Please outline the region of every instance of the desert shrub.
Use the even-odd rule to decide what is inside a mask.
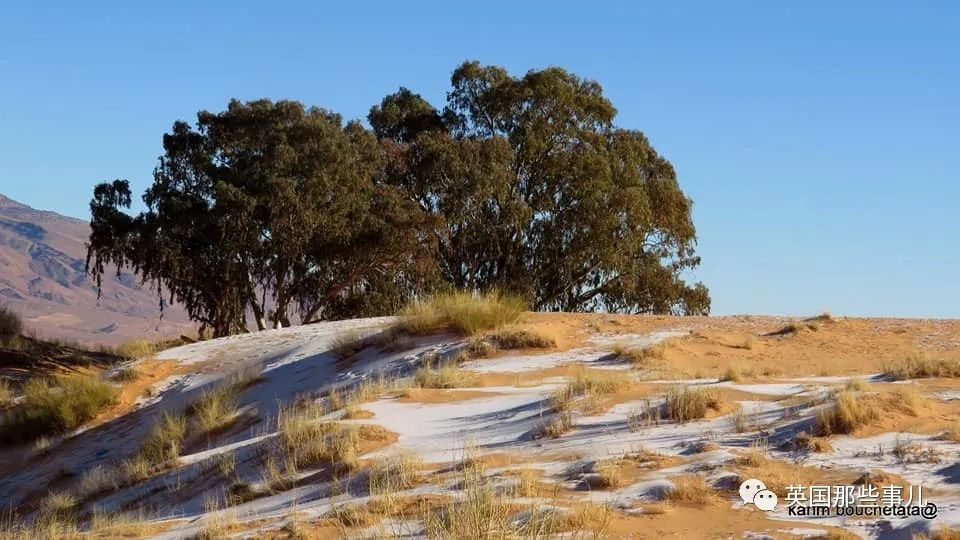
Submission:
[[[468,358],[462,353],[455,357],[444,360],[438,360],[433,354],[424,358],[414,376],[413,385],[423,388],[455,388],[473,385],[474,375],[459,368],[458,364]]]
[[[936,448],[925,446],[915,441],[904,441],[898,437],[895,442],[892,454],[902,463],[939,463],[942,459],[942,457]]]
[[[157,347],[155,343],[147,340],[138,339],[125,342],[116,348],[115,353],[119,356],[132,360],[144,358],[151,356],[157,352]]]
[[[653,360],[661,360],[664,358],[667,346],[665,342],[643,347],[631,347],[624,343],[618,343],[614,345],[611,352],[617,357],[629,361],[636,367],[645,367]]]
[[[11,342],[16,338],[20,336],[23,331],[23,322],[19,315],[6,306],[0,304],[0,344],[5,345]]]
[[[423,466],[423,460],[418,456],[411,454],[402,454],[402,455],[375,462],[370,468],[368,481],[370,494],[389,494],[414,487],[419,480],[421,470]]]
[[[667,491],[666,496],[667,500],[677,503],[682,503],[702,505],[708,503],[713,494],[713,490],[701,476],[682,476],[672,479],[673,486]]]
[[[114,467],[101,465],[97,465],[85,472],[81,477],[78,487],[78,492],[81,497],[85,498],[105,492],[115,490],[121,485],[120,470]]]
[[[731,423],[734,429],[738,433],[743,433],[751,429],[748,416],[742,406],[738,406],[731,414],[730,417]]]
[[[427,538],[481,539],[486,538],[499,538],[511,529],[511,518],[514,512],[510,506],[503,501],[490,481],[484,477],[482,468],[469,466],[464,468],[461,486],[463,492],[461,498],[446,505],[438,511],[427,511],[425,518]]]
[[[344,425],[338,422],[323,420],[324,412],[322,408],[312,404],[305,407],[294,407],[282,408],[278,414],[278,433],[286,460],[298,467],[324,461],[345,469],[353,469],[356,465],[360,439],[360,433],[357,427]]]
[[[354,329],[339,334],[334,337],[331,342],[331,351],[338,360],[343,361],[349,360],[370,344],[369,340]]]
[[[598,462],[593,465],[593,469],[597,476],[598,483],[598,487],[609,489],[614,489],[619,487],[624,483],[623,470],[624,462],[623,458],[616,458],[614,459],[608,459]]]
[[[194,415],[201,429],[207,433],[215,431],[227,426],[237,418],[239,407],[239,392],[231,385],[221,385],[203,392],[199,400],[191,406],[190,412]]]
[[[402,330],[414,334],[421,334],[446,328],[463,335],[473,335],[480,332],[516,322],[526,308],[525,303],[517,297],[503,295],[493,292],[481,294],[474,294],[466,292],[458,292],[431,296],[411,303],[399,312],[400,320],[399,325]]]
[[[30,440],[43,435],[67,432],[94,418],[107,407],[115,403],[117,396],[116,388],[94,376],[71,375],[51,379],[39,378],[29,380],[23,387],[23,398],[19,404],[9,412],[0,429],[3,438],[9,440]]]
[[[896,380],[920,378],[947,377],[960,377],[960,360],[951,360],[939,358],[934,358],[925,353],[916,353],[902,360],[888,364],[884,370],[887,377]]]
[[[500,349],[548,348],[556,347],[555,339],[534,330],[506,326],[495,331],[489,336]]]
[[[866,385],[865,381],[861,378],[851,378],[847,380],[844,386],[845,390],[850,391],[854,391],[858,392],[866,390]]]
[[[838,394],[833,405],[819,411],[814,429],[817,435],[827,436],[833,434],[847,434],[866,424],[875,420],[880,416],[877,403],[871,399],[859,399],[850,392],[844,391]]]
[[[153,427],[143,442],[137,456],[143,461],[147,469],[156,468],[163,468],[174,464],[179,458],[187,432],[187,422],[185,417],[180,414],[165,413]],[[131,463],[131,468],[137,471],[139,463]]]
[[[720,377],[720,381],[741,382],[743,378],[743,374],[741,370],[738,366],[729,366]]]
[[[537,430],[535,435],[538,437],[544,437],[557,438],[571,430],[574,425],[572,413],[564,410],[559,412],[541,425]]]
[[[681,389],[673,389],[667,392],[665,399],[664,411],[667,418],[681,423],[693,420],[704,418],[710,409],[718,410],[720,403],[717,395],[713,390],[699,388],[685,387]]]
[[[485,358],[491,356],[497,352],[496,346],[489,341],[481,337],[475,337],[470,340],[467,345],[467,350],[470,355],[474,357]]]
[[[110,380],[117,382],[131,382],[137,379],[139,375],[139,373],[135,367],[131,366],[124,366],[113,372],[110,376]]]

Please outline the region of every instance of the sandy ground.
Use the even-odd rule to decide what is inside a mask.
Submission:
[[[31,520],[51,489],[78,493],[74,511],[82,520],[93,511],[137,511],[150,524],[150,536],[181,539],[217,527],[237,537],[286,538],[296,530],[315,538],[382,536],[421,537],[426,534],[425,508],[463,497],[463,463],[482,463],[483,477],[520,521],[535,508],[551,508],[571,517],[604,509],[604,519],[578,532],[616,538],[788,538],[828,536],[835,538],[911,538],[914,534],[960,527],[960,444],[944,434],[960,425],[960,378],[930,378],[894,381],[883,375],[893,364],[917,355],[960,360],[960,321],[826,318],[805,321],[756,316],[686,318],[591,314],[525,314],[519,326],[554,339],[556,348],[505,351],[464,360],[454,388],[410,388],[411,376],[427,358],[452,358],[466,349],[467,339],[441,334],[390,342],[376,339],[394,320],[385,318],[326,323],[231,337],[170,349],[137,365],[139,377],[122,388],[120,403],[77,432],[56,440],[41,454],[28,445],[0,451],[0,502]],[[114,467],[137,452],[151,428],[165,413],[183,413],[212,388],[241,374],[244,378],[235,419],[215,432],[187,436],[178,463],[141,480],[91,494],[81,491],[82,479],[92,470]],[[790,515],[785,502],[790,485],[860,486],[866,476],[878,485],[923,486],[923,495],[938,506],[937,517],[800,517]],[[270,455],[284,437],[277,426],[289,406],[325,405],[324,420],[361,427],[356,464],[347,472],[335,463],[310,463],[271,477]],[[415,456],[425,464],[415,482],[390,495],[419,502],[384,511],[383,496],[370,491],[371,468],[401,456]],[[843,389],[878,413],[848,434],[805,437]],[[684,388],[708,391],[715,399],[702,418],[684,422],[643,416],[651,409],[667,407],[666,396]],[[607,380],[608,391],[575,399],[566,430],[558,436],[544,435],[543,427],[560,416],[550,398],[571,381]],[[746,478],[762,479],[782,503],[767,513],[742,502],[737,489]],[[697,478],[709,492],[699,500],[674,500],[668,495],[690,478]],[[374,343],[347,360],[334,353],[339,344],[366,336]],[[338,518],[345,508],[360,505],[381,509],[366,520]],[[364,397],[344,410],[334,403],[363,386]],[[642,359],[632,363],[613,351],[646,350]],[[602,478],[614,466],[615,486]],[[230,498],[241,487],[252,495]]]

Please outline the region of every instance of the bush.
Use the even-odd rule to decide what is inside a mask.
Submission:
[[[673,389],[666,394],[665,411],[667,417],[679,423],[704,418],[709,409],[719,410],[719,400],[715,392],[705,389],[685,387],[681,389]]]
[[[815,429],[816,435],[827,436],[833,434],[849,434],[858,428],[875,420],[879,417],[879,411],[875,401],[868,399],[858,399],[851,392],[843,391],[838,394],[832,407],[821,410],[818,414]]]
[[[7,307],[0,305],[0,344],[7,344],[20,335],[23,330],[23,322],[19,315]]]
[[[887,377],[896,380],[919,378],[950,377],[960,377],[960,360],[936,359],[924,353],[917,353],[898,362],[892,363],[886,366],[885,370]]]
[[[117,355],[130,360],[135,360],[151,356],[157,352],[156,344],[150,341],[141,339],[128,341],[120,345],[116,350]]]
[[[400,312],[400,329],[412,334],[421,334],[444,329],[448,329],[462,335],[473,335],[481,331],[493,329],[516,322],[526,309],[525,303],[518,297],[508,296],[493,292],[481,294],[459,292],[432,296],[409,305]]]
[[[491,337],[498,347],[502,349],[548,348],[556,347],[556,343],[554,339],[535,331],[511,327],[505,327],[494,332]]]
[[[28,440],[44,435],[67,432],[96,417],[102,410],[116,402],[117,394],[116,388],[94,376],[71,375],[52,379],[37,378],[28,381],[23,387],[23,399],[10,413],[0,431],[5,440]]]
[[[667,493],[667,499],[673,502],[685,503],[701,505],[708,503],[713,494],[713,489],[699,476],[686,476],[673,479],[673,486]]]
[[[175,463],[179,456],[186,436],[187,426],[186,418],[181,414],[166,413],[154,426],[141,446],[140,455],[153,467],[165,467]]]

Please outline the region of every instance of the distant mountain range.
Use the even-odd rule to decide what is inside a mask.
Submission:
[[[184,311],[178,307],[167,306],[160,319],[160,300],[154,291],[140,285],[137,277],[125,273],[118,278],[114,272],[104,278],[102,296],[98,301],[95,283],[85,273],[86,244],[89,234],[88,222],[47,211],[37,210],[0,194],[0,302],[22,315],[27,326],[42,337],[53,337],[87,343],[117,344],[133,338],[152,339],[179,334],[192,327]]]

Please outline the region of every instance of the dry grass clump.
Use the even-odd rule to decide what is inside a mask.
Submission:
[[[117,512],[108,512],[95,508],[90,517],[88,531],[89,535],[96,538],[140,538],[148,536],[151,527],[146,521],[146,517],[141,513]]]
[[[749,431],[752,429],[747,415],[742,406],[739,406],[731,413],[730,417],[731,423],[734,429],[737,433],[743,433]]]
[[[366,505],[360,504],[341,504],[330,511],[325,517],[335,520],[345,527],[368,527],[374,525],[380,521],[380,517],[372,512]]]
[[[407,305],[399,314],[400,319],[399,326],[403,331],[413,334],[421,334],[443,329],[447,329],[463,335],[473,335],[485,330],[493,329],[516,322],[527,307],[522,299],[493,292],[478,294],[466,292],[457,292],[431,296]]]
[[[375,462],[370,468],[368,481],[370,493],[378,495],[383,494],[389,494],[414,487],[420,481],[420,473],[423,467],[423,459],[413,454],[402,454],[399,456]]]
[[[192,405],[188,411],[196,420],[202,431],[208,434],[222,429],[230,425],[238,418],[241,393],[253,384],[263,379],[256,371],[239,371],[229,376],[218,384],[211,388],[203,391],[199,400]]]
[[[939,463],[942,459],[941,455],[935,448],[925,446],[915,441],[904,441],[897,437],[892,453],[901,463]]]
[[[623,485],[624,478],[623,474],[624,470],[624,458],[617,458],[600,461],[593,465],[593,469],[597,476],[597,487],[608,489],[616,489]]]
[[[712,488],[701,476],[695,475],[689,476],[682,476],[672,479],[673,486],[666,492],[666,499],[674,503],[680,503],[702,505],[708,503],[715,493]]]
[[[551,337],[534,330],[508,326],[496,330],[489,336],[499,348],[504,349],[549,348],[557,346],[555,340]]]
[[[645,367],[653,360],[663,360],[667,346],[666,342],[661,342],[653,345],[642,347],[631,347],[624,343],[618,343],[614,345],[611,351],[616,357],[629,361],[636,367]]]
[[[157,353],[157,345],[153,342],[141,339],[139,340],[131,340],[123,343],[114,350],[117,355],[127,359],[134,360],[151,356]]]
[[[760,440],[754,442],[749,450],[746,451],[737,457],[735,461],[738,465],[752,467],[760,467],[766,464],[768,460],[768,450],[766,441]]]
[[[497,348],[494,344],[482,337],[475,337],[470,340],[467,345],[467,351],[471,356],[479,358],[486,358],[492,356],[497,352]]]
[[[951,360],[940,358],[934,358],[923,352],[919,352],[900,361],[891,363],[885,366],[884,370],[887,377],[896,380],[923,378],[948,377],[960,377],[960,360],[956,359]]]
[[[879,418],[879,407],[875,399],[859,398],[849,391],[842,391],[837,395],[833,405],[819,411],[814,429],[816,435],[827,436],[834,434],[848,434],[861,427]]]
[[[368,339],[355,330],[351,330],[339,334],[333,338],[330,345],[331,351],[338,360],[345,361],[350,359],[370,344]]]
[[[239,393],[231,385],[225,385],[206,390],[202,393],[200,399],[191,407],[190,411],[195,417],[201,429],[206,433],[214,432],[227,426],[235,420],[239,413]]]
[[[540,438],[544,437],[557,438],[571,430],[574,425],[572,414],[570,411],[561,411],[542,424],[537,430],[535,437]]]
[[[850,391],[861,392],[866,389],[866,385],[865,381],[861,378],[852,378],[848,379],[844,386],[845,390]]]
[[[684,387],[680,389],[673,389],[667,392],[665,399],[664,412],[667,418],[680,423],[703,418],[707,415],[708,410],[719,410],[720,406],[719,398],[716,392],[709,389],[690,387]]]
[[[898,388],[892,392],[889,398],[892,405],[912,416],[917,416],[921,409],[925,407],[929,402],[925,397],[918,392],[916,388],[911,386]]]
[[[793,440],[788,443],[788,448],[800,452],[815,452],[819,453],[832,451],[832,446],[828,440],[814,437],[804,431],[800,431],[795,436]]]
[[[422,364],[415,373],[413,383],[414,385],[422,388],[443,389],[450,389],[471,386],[475,381],[474,375],[457,366],[459,359],[448,360],[435,367],[435,362],[425,358]]]
[[[23,398],[4,418],[0,430],[0,439],[11,441],[31,440],[43,435],[62,433],[72,430],[94,418],[103,410],[116,402],[118,392],[116,388],[94,376],[68,375],[51,379],[37,378],[27,381],[22,388]]]
[[[81,477],[77,490],[80,497],[87,498],[91,496],[109,491],[113,491],[120,487],[122,483],[120,472],[118,468],[101,465],[97,465],[85,472]]]
[[[778,330],[771,332],[765,335],[772,336],[782,336],[798,334],[806,330],[817,331],[820,329],[821,321],[817,320],[809,319],[802,321],[790,321]]]
[[[185,417],[181,414],[166,413],[153,427],[136,454],[120,463],[125,482],[136,482],[148,478],[156,472],[174,466],[178,461],[187,432],[187,422]],[[114,473],[105,472],[103,480],[105,481]],[[91,481],[94,485],[99,478],[94,477]]]
[[[521,469],[518,474],[518,479],[519,481],[517,487],[518,495],[524,497],[537,497],[540,493],[540,472],[533,469]]]
[[[577,398],[583,396],[591,396],[613,394],[624,386],[624,381],[612,376],[601,376],[593,374],[581,374],[577,375],[575,379],[567,384],[564,388],[555,392],[551,398],[551,404],[555,410],[568,410]]]
[[[329,462],[336,467],[349,470],[356,467],[360,438],[358,426],[347,426],[337,422],[323,420],[324,412],[319,406],[312,404],[305,407],[280,408],[277,421],[279,438],[286,461],[298,467],[324,461]]]
[[[743,380],[743,372],[739,366],[729,366],[723,373],[720,378],[721,381],[740,382]]]
[[[124,366],[113,372],[110,376],[111,381],[123,383],[128,383],[136,380],[139,376],[138,370],[132,366]]]

